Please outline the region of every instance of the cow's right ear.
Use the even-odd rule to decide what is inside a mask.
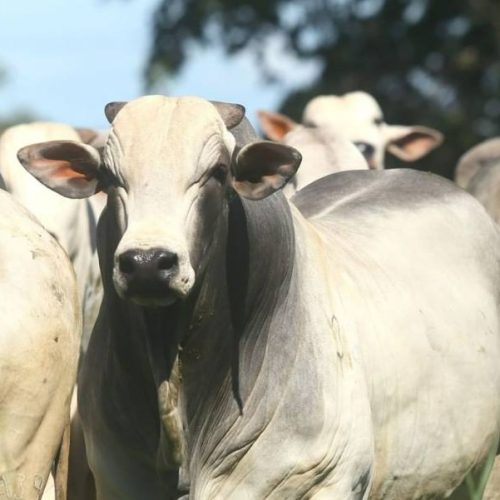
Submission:
[[[98,175],[100,163],[100,157],[98,151],[91,146],[73,141],[50,141],[24,147],[18,151],[17,157],[27,171],[47,187],[68,198],[84,198],[92,195],[99,191]]]
[[[260,125],[264,133],[269,140],[280,141],[289,132],[298,126],[298,124],[290,118],[280,113],[258,110],[257,114]]]

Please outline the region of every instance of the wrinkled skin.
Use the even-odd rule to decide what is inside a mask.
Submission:
[[[108,193],[108,204],[99,224],[99,251],[105,295],[84,363],[79,395],[84,433],[99,499],[217,498],[296,498],[388,499],[445,497],[457,486],[471,469],[480,468],[490,449],[498,443],[500,419],[499,308],[500,235],[495,225],[473,198],[437,176],[405,170],[340,172],[309,184],[288,201],[278,192],[296,172],[301,156],[286,145],[258,141],[243,126],[241,109],[234,105],[214,105],[201,99],[152,96],[106,107],[112,130],[102,156],[89,146],[61,142],[41,144],[22,149],[18,156],[29,171],[52,188],[69,196],[88,196],[101,188]]]

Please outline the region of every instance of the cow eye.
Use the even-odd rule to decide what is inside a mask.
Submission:
[[[211,177],[218,181],[220,184],[224,184],[227,176],[227,167],[223,164],[217,164],[212,170]]]
[[[375,117],[373,121],[375,125],[380,126],[383,124],[383,118],[381,117],[377,117],[376,119]]]

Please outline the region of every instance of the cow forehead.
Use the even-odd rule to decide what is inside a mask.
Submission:
[[[382,112],[378,104],[372,96],[363,92],[354,92],[339,96],[319,96],[311,100],[306,107],[304,111],[304,121],[317,125],[345,126],[346,124],[355,123],[359,126],[364,120],[368,125],[372,125],[372,119],[382,116]]]
[[[174,135],[176,140],[183,137],[188,141],[197,136],[203,137],[218,132],[222,133],[225,128],[222,119],[215,108],[210,102],[200,98],[192,97],[185,97],[147,96],[129,102],[120,111],[113,122],[112,127],[113,132],[120,140],[123,146],[127,146],[133,143],[145,143],[151,145],[168,139]]]
[[[351,92],[353,93],[348,93],[343,96],[343,99],[349,109],[353,112],[357,114],[363,114],[369,116],[381,116],[382,112],[380,107],[376,100],[370,95],[364,92]]]
[[[228,133],[222,119],[214,106],[208,101],[195,97],[146,96],[129,102],[122,108],[114,119],[105,157],[113,158],[112,164],[119,164],[121,168],[135,168],[139,163],[143,169],[145,163],[152,168],[156,165],[165,168],[170,160],[196,159],[208,142],[214,145],[227,143]]]

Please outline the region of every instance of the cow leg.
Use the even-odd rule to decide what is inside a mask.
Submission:
[[[177,473],[160,474],[154,466],[148,466],[135,458],[134,454],[129,455],[127,450],[111,442],[107,442],[99,439],[99,450],[90,444],[88,450],[89,462],[94,474],[97,500],[135,500],[139,499],[158,500],[174,500],[178,498],[177,489]],[[126,441],[126,435],[122,439]]]
[[[95,500],[96,494],[94,480],[92,473],[88,464],[86,451],[83,432],[78,412],[77,410],[72,417],[71,426],[71,435],[69,465],[68,488],[68,500]]]

